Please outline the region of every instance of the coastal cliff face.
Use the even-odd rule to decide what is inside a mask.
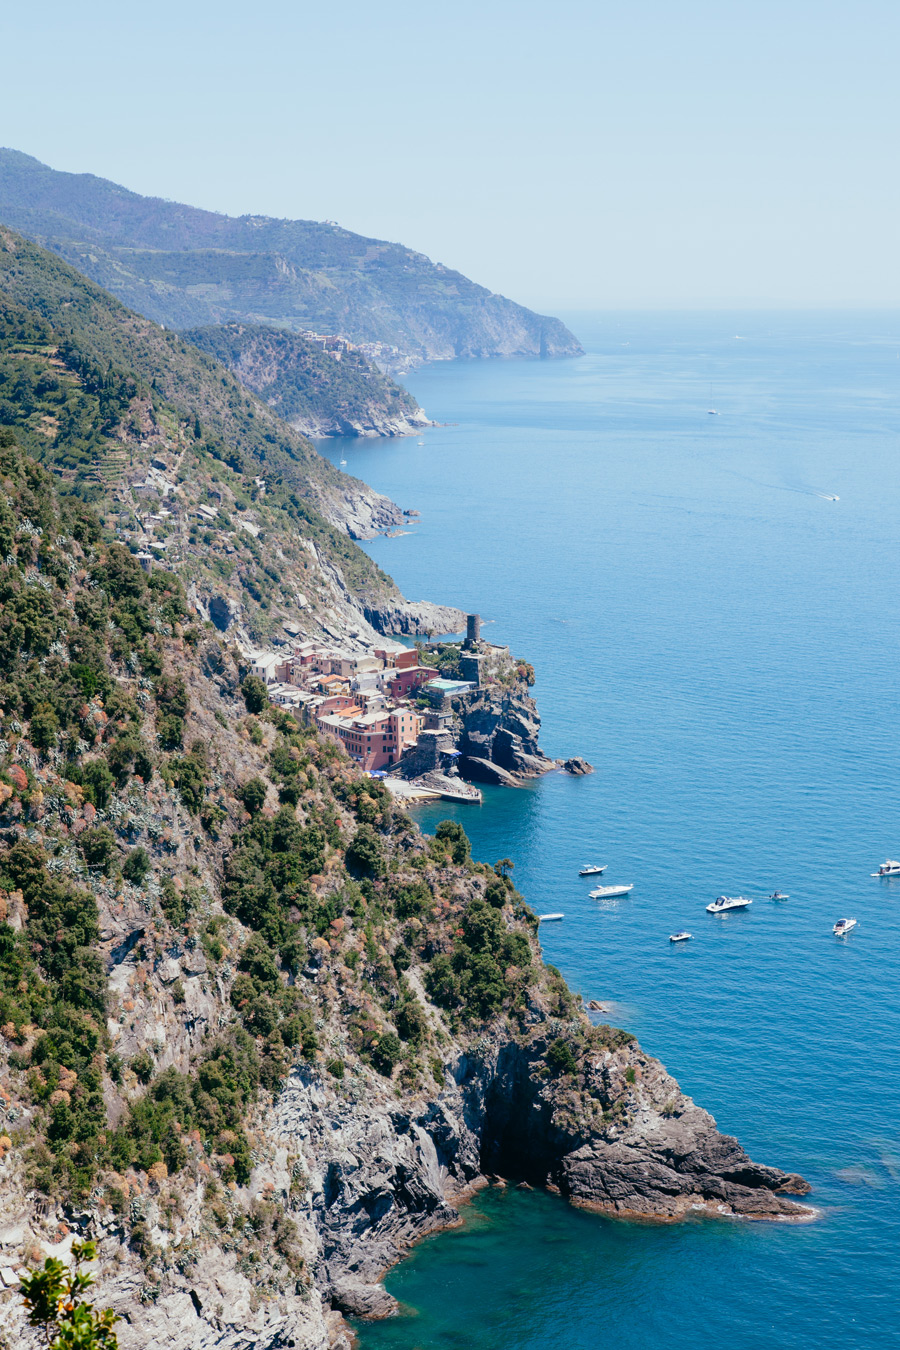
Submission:
[[[312,340],[291,332],[252,325],[230,324],[186,331],[182,336],[227,366],[238,379],[300,433],[313,439],[337,436],[392,437],[416,433],[431,423],[412,396],[381,373],[359,350],[348,349],[329,352]]]
[[[461,721],[461,733],[457,745],[461,752],[460,771],[463,776],[475,781],[512,785],[520,779],[538,776],[556,767],[556,761],[549,759],[539,747],[540,718],[536,704],[524,682],[518,681],[511,687],[493,684],[460,696],[455,701],[455,709]]]
[[[347,1344],[340,1310],[379,1313],[391,1309],[378,1277],[417,1237],[454,1219],[459,1202],[494,1171],[527,1178],[611,1213],[677,1218],[690,1208],[776,1219],[805,1214],[783,1197],[805,1183],[750,1160],[623,1031],[595,1025],[557,971],[542,964],[535,916],[500,864],[474,861],[462,828],[447,820],[426,838],[379,781],[364,776],[338,745],[267,702],[242,669],[233,629],[264,634],[288,619],[312,633],[357,635],[367,622],[462,626],[460,613],[405,605],[395,586],[301,494],[301,464],[319,492],[340,485],[218,366],[155,330],[25,241],[0,229],[0,369],[7,422],[0,435],[0,1334],[12,1346],[33,1346],[15,1289],[23,1267],[70,1252],[76,1235],[98,1238],[98,1299],[116,1308],[122,1350],[261,1350]],[[518,682],[466,695],[469,746],[524,773],[541,768],[536,708]],[[124,468],[148,475],[154,460],[172,485],[161,537],[166,565],[144,566],[122,540],[134,515]],[[44,408],[67,413],[51,439]],[[66,330],[56,333],[45,316],[58,307]],[[197,398],[169,404],[159,386]]]
[[[375,604],[370,603],[364,604],[363,611],[366,619],[377,632],[407,636],[419,636],[457,633],[465,628],[466,616],[464,612],[452,606],[445,606],[423,601],[408,601],[400,597],[392,602]]]

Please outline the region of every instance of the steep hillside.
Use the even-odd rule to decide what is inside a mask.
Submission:
[[[134,380],[136,392],[150,405],[164,404],[179,424],[190,428],[191,439],[222,459],[233,457],[277,475],[327,520],[356,537],[365,537],[402,520],[402,512],[362,483],[339,472],[265,404],[246,391],[231,374],[192,345],[132,312],[55,256],[0,225],[0,296],[49,322],[56,337],[100,373],[109,368]]]
[[[94,175],[59,173],[17,150],[1,150],[0,155],[0,219],[52,249],[134,309],[170,327],[183,328],[238,322],[342,334],[355,342],[385,344],[396,369],[406,361],[463,357],[581,355],[581,345],[557,318],[538,315],[399,244],[365,238],[331,224],[253,216],[234,218],[140,195]]]
[[[54,256],[0,226],[0,424],[17,427],[27,448],[83,497],[99,501],[105,525],[131,546],[156,550],[179,575],[195,603],[233,634],[257,640],[302,617],[305,628],[353,643],[356,636],[373,636],[366,615],[376,616],[383,632],[458,631],[463,617],[455,609],[405,601],[392,581],[346,535],[366,536],[403,521],[401,510],[362,483],[339,472],[220,365],[190,345],[129,311]]]
[[[690,1212],[788,1218],[806,1214],[783,1196],[806,1190],[803,1180],[752,1162],[625,1032],[593,1023],[555,969],[542,965],[534,915],[511,881],[509,865],[474,862],[461,827],[446,821],[432,840],[421,835],[378,781],[364,777],[338,747],[242,689],[242,670],[227,640],[193,616],[177,575],[158,568],[148,576],[81,498],[64,493],[7,430],[0,432],[0,1077],[6,1133],[0,1136],[0,1326],[11,1345],[30,1345],[9,1272],[46,1251],[65,1257],[75,1236],[89,1231],[99,1240],[99,1297],[117,1308],[122,1350],[348,1345],[337,1313],[390,1311],[379,1276],[414,1238],[453,1219],[457,1201],[494,1171],[553,1185],[579,1203],[622,1216],[677,1217]]]
[[[298,431],[309,437],[348,436],[392,436],[413,433],[429,422],[413,397],[378,370],[358,349],[327,351],[313,340],[285,330],[239,324],[230,324],[187,330],[181,336],[228,367],[241,382]]]

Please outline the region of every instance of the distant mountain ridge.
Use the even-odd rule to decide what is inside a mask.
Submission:
[[[581,345],[558,318],[539,315],[400,244],[366,238],[331,224],[256,216],[233,217],[141,195],[95,175],[62,173],[19,151],[0,148],[0,220],[56,252],[131,307],[164,325],[181,329],[237,322],[342,334],[357,343],[380,343],[397,349],[398,363],[465,357],[570,357],[582,354]]]

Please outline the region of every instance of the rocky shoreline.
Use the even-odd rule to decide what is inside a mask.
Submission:
[[[543,1075],[549,1040],[564,1027],[537,1001],[531,1010],[532,1026],[515,1038],[502,1031],[454,1042],[445,1055],[446,1086],[434,1095],[397,1094],[375,1074],[355,1075],[345,1084],[330,1082],[315,1066],[296,1066],[269,1110],[253,1119],[256,1165],[248,1191],[282,1205],[295,1223],[312,1282],[274,1300],[257,1300],[237,1249],[224,1242],[181,1264],[164,1298],[146,1298],[146,1280],[122,1222],[97,1208],[48,1216],[59,1240],[44,1249],[65,1257],[74,1237],[91,1233],[100,1246],[99,1294],[120,1312],[120,1350],[272,1350],[292,1344],[300,1350],[350,1350],[354,1337],[342,1317],[382,1318],[399,1308],[381,1281],[422,1237],[460,1222],[460,1207],[497,1178],[552,1190],[580,1207],[628,1221],[675,1222],[693,1216],[799,1222],[813,1220],[816,1211],[789,1198],[810,1191],[803,1178],[753,1162],[735,1139],[719,1132],[712,1117],[682,1093],[674,1079],[630,1038],[603,1027],[580,1086]],[[0,1247],[39,1232],[20,1182],[3,1166]],[[187,1192],[183,1204],[201,1230],[200,1192]],[[0,1304],[0,1330],[18,1326],[9,1303]],[[156,1204],[151,1188],[140,1208],[152,1224]]]

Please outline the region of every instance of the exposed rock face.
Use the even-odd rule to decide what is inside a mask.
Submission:
[[[350,1344],[332,1312],[381,1317],[397,1309],[379,1280],[418,1238],[456,1221],[458,1204],[495,1173],[553,1187],[580,1205],[623,1217],[670,1220],[694,1211],[762,1219],[804,1219],[814,1212],[785,1198],[809,1192],[804,1179],[753,1162],[734,1138],[720,1134],[712,1117],[683,1095],[672,1077],[633,1042],[597,1052],[581,1088],[573,1079],[541,1076],[548,1039],[545,1021],[537,1009],[533,1031],[516,1039],[503,1032],[447,1048],[448,1086],[433,1097],[396,1097],[390,1085],[373,1077],[340,1086],[306,1065],[295,1068],[265,1122],[269,1159],[255,1171],[250,1190],[266,1190],[289,1209],[315,1282],[309,1292],[260,1303],[236,1253],[214,1248],[186,1270],[159,1303],[140,1297],[146,1276],[125,1245],[125,1225],[96,1211],[64,1216],[74,1233],[91,1231],[101,1243],[100,1297],[126,1316],[118,1332],[122,1350],[270,1350],[292,1344],[300,1350]],[[7,1175],[1,1217],[17,1247],[28,1225],[24,1194]],[[302,1199],[291,1199],[290,1157],[297,1158],[309,1182]],[[0,1327],[26,1339],[10,1304],[0,1312]],[[200,1195],[188,1200],[188,1211],[199,1219]]]
[[[693,1209],[752,1217],[800,1217],[804,1214],[783,1195],[808,1193],[810,1187],[802,1178],[753,1163],[735,1139],[719,1133],[713,1118],[685,1095],[659,1062],[644,1054],[635,1043],[597,1055],[585,1077],[584,1092],[615,1117],[610,1125],[591,1122],[577,1112],[559,1111],[559,1088],[539,1078],[536,1052],[547,1047],[540,1028],[530,1046],[508,1045],[501,1049],[487,1093],[481,1158],[487,1167],[558,1187],[561,1193],[588,1207],[613,1214],[658,1218],[676,1218]]]
[[[469,755],[460,757],[459,764],[459,769],[462,776],[471,781],[511,787],[519,786],[520,780],[513,774],[489,760]]]
[[[581,776],[593,773],[593,766],[585,759],[581,757],[571,757],[564,761],[563,767],[565,771],[575,776]]]
[[[186,331],[185,338],[228,366],[244,385],[258,395],[283,418],[304,435],[314,438],[338,436],[377,437],[407,435],[431,423],[412,396],[387,378],[355,348],[329,353],[314,341],[296,333],[250,324],[228,324]]]
[[[571,1108],[572,1081],[539,1077],[548,1037],[539,1025],[531,1038],[486,1040],[453,1050],[448,1087],[435,1099],[414,1101],[368,1100],[350,1107],[328,1102],[320,1087],[302,1071],[296,1072],[278,1101],[274,1129],[295,1147],[301,1138],[310,1167],[309,1214],[319,1245],[315,1279],[321,1292],[337,1309],[357,1315],[384,1316],[396,1306],[380,1285],[380,1276],[421,1236],[454,1221],[458,1202],[487,1181],[485,1173],[505,1175],[555,1187],[575,1202],[606,1213],[666,1220],[694,1211],[768,1219],[809,1217],[812,1212],[784,1198],[810,1189],[801,1178],[753,1163],[735,1139],[720,1134],[711,1116],[685,1097],[663,1067],[633,1043],[598,1055],[580,1099],[596,1101],[599,1120]],[[602,1111],[616,1107],[617,1120],[603,1125]]]
[[[405,601],[402,597],[394,601],[363,605],[363,612],[367,621],[379,632],[386,634],[400,634],[410,636],[442,635],[461,632],[465,627],[465,615],[460,609],[424,602]]]
[[[403,524],[405,517],[401,509],[389,499],[362,482],[345,474],[335,474],[334,479],[321,491],[317,505],[323,516],[339,529],[344,530],[353,539],[367,539]]]
[[[527,692],[527,686],[520,683],[511,689],[500,686],[490,686],[459,696],[455,705],[462,722],[459,748],[463,756],[461,771],[467,771],[480,781],[507,781],[503,776],[535,777],[555,767],[555,762],[544,755],[539,746],[540,719],[535,702]]]

